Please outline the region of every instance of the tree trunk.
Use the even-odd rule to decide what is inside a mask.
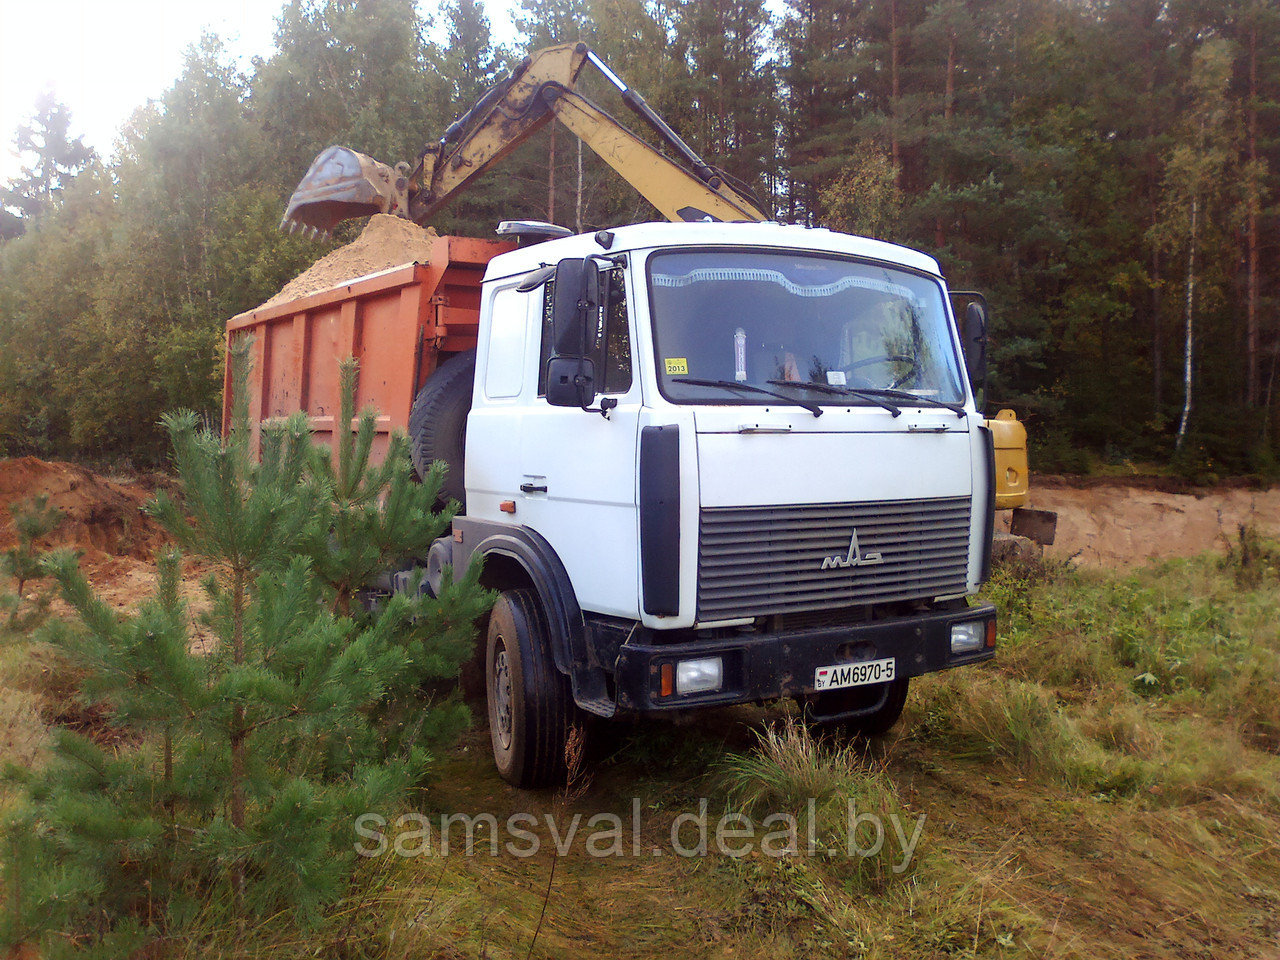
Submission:
[[[1157,87],[1157,72],[1153,31],[1154,21],[1144,17],[1144,36],[1141,52],[1142,60],[1147,64],[1144,93],[1149,106],[1145,136],[1146,183],[1151,215],[1151,235],[1154,236],[1159,220],[1161,166],[1159,153],[1153,146],[1156,142],[1158,129],[1154,106],[1154,94]],[[1150,302],[1152,339],[1151,345],[1153,420],[1163,425],[1163,351],[1162,296],[1160,285],[1161,253],[1159,244],[1152,239],[1151,246]]]
[[[1261,185],[1253,182],[1257,161],[1257,138],[1258,112],[1256,27],[1249,34],[1249,106],[1247,112],[1248,146],[1250,170],[1246,240],[1247,244],[1246,339],[1246,405],[1251,408],[1256,407],[1259,399],[1259,334],[1258,311],[1259,289],[1259,199],[1258,195]]]
[[[954,115],[956,57],[956,38],[954,32],[949,35],[947,65],[946,69],[945,86],[944,118],[948,121],[952,120]]]
[[[557,124],[553,121],[550,127],[550,138],[548,180],[547,213],[547,222],[555,223],[555,178],[556,156],[556,136]]]
[[[1184,309],[1185,340],[1184,351],[1184,404],[1178,428],[1175,448],[1180,450],[1184,441],[1192,409],[1193,395],[1193,323],[1196,276],[1196,254],[1198,223],[1198,198],[1192,198]]]
[[[1263,423],[1263,434],[1262,439],[1264,443],[1270,442],[1270,437],[1274,435],[1274,422],[1279,412],[1272,405],[1274,394],[1274,390],[1277,373],[1277,362],[1280,358],[1280,350],[1272,350],[1271,359],[1265,392],[1262,401],[1264,415],[1262,419]]]
[[[241,830],[245,827],[245,791],[244,784],[246,772],[246,720],[243,705],[238,703],[232,707],[230,730],[230,820],[234,829]],[[244,621],[246,600],[245,581],[246,572],[237,566],[232,572],[232,624],[233,662],[240,666],[244,661]],[[235,898],[237,915],[242,916],[244,884],[244,864],[238,857],[232,866],[232,885]]]
[[[1157,421],[1162,421],[1163,401],[1163,349],[1161,295],[1159,279],[1161,266],[1160,249],[1153,242],[1151,253],[1151,312],[1152,334],[1151,352],[1152,366],[1153,411]]]
[[[579,138],[577,142],[576,171],[577,175],[575,215],[575,232],[583,233],[583,159],[582,142]]]
[[[1249,211],[1247,234],[1248,258],[1246,324],[1246,402],[1249,407],[1256,407],[1259,399],[1259,329],[1258,312],[1259,290],[1259,218],[1255,203]]]
[[[956,54],[956,38],[953,31],[948,38],[948,52],[944,86],[944,119],[947,123],[947,135],[950,136],[950,122],[954,116],[955,84]],[[938,214],[935,218],[935,251],[945,246],[946,240],[945,224],[942,215]]]
[[[901,187],[900,147],[897,126],[897,110],[900,91],[899,60],[899,45],[896,0],[890,0],[890,50],[891,84],[890,119],[891,152],[897,185]]]
[[[173,748],[172,729],[171,725],[166,725],[164,729],[163,748],[163,778],[165,786],[165,795],[163,803],[165,809],[170,815],[170,825],[173,830],[174,797],[173,792]]]

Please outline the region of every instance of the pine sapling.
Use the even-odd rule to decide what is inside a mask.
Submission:
[[[449,529],[457,505],[438,513],[434,511],[446,466],[437,462],[420,484],[414,477],[408,439],[402,431],[391,433],[385,458],[376,466],[370,462],[377,431],[377,413],[372,409],[355,414],[359,364],[352,357],[341,361],[339,372],[341,398],[336,453],[321,445],[313,449],[309,473],[320,489],[319,501],[327,511],[321,527],[325,535],[310,552],[317,574],[329,584],[336,613],[351,614],[353,598],[360,589],[368,586],[377,575],[413,559],[425,557],[430,544]]]
[[[21,625],[19,614],[26,596],[26,587],[29,582],[47,576],[41,565],[43,554],[35,548],[35,542],[54,531],[65,517],[63,511],[49,506],[47,495],[41,494],[30,500],[10,505],[12,527],[17,537],[17,544],[0,553],[0,574],[15,581],[15,592],[11,598],[5,598],[5,605],[9,607],[8,626],[13,628]],[[44,597],[37,599],[37,613],[41,608]]]
[[[406,567],[425,557],[432,542],[449,531],[458,505],[436,512],[446,466],[436,462],[420,483],[413,468],[409,440],[401,430],[391,433],[383,462],[373,465],[371,456],[378,429],[376,412],[370,409],[355,414],[360,371],[353,357],[340,363],[341,404],[338,422],[355,428],[336,431],[337,450],[314,446],[309,467],[310,480],[317,488],[319,538],[312,542],[309,554],[315,574],[324,582],[333,612],[385,628],[388,605],[368,606],[356,600],[385,571]],[[490,609],[495,596],[480,586],[481,563],[478,557],[459,577],[447,568],[437,598],[415,592],[394,598],[396,608],[406,611],[396,629],[396,643],[407,659],[406,667],[375,710],[386,750],[409,749],[416,743],[448,740],[470,717],[455,690],[461,667],[474,653],[475,623]],[[439,680],[453,688],[454,696],[431,700],[429,686]],[[402,618],[394,613],[388,623]]]
[[[81,621],[78,630],[61,631],[59,643],[87,673],[82,696],[110,711],[125,738],[107,748],[69,730],[58,732],[49,764],[23,774],[27,799],[9,828],[23,854],[0,866],[7,879],[23,876],[22,916],[8,934],[17,941],[64,932],[96,943],[173,933],[196,913],[221,912],[236,924],[288,910],[301,922],[314,924],[345,891],[355,865],[350,824],[363,811],[391,810],[428,771],[428,747],[467,716],[457,697],[434,703],[423,692],[432,680],[454,680],[474,648],[475,623],[492,599],[479,585],[479,565],[445,580],[439,597],[396,593],[372,610],[352,601],[372,567],[358,537],[375,537],[379,558],[413,556],[448,524],[421,505],[435,500],[432,487],[411,488],[407,446],[397,438],[389,449],[404,465],[370,467],[360,424],[330,475],[313,453],[304,417],[261,425],[260,460],[252,457],[247,409],[239,402],[226,440],[200,428],[189,413],[165,417],[183,495],[180,502],[160,494],[150,509],[178,544],[216,570],[206,584],[213,607],[201,617],[216,640],[207,652],[193,645],[178,554],[162,555],[157,593],[133,614],[120,615],[94,595],[70,552],[59,552],[45,564]],[[245,396],[246,350],[232,355],[237,399]],[[344,379],[351,410],[355,371]]]
[[[247,665],[246,622],[251,577],[256,573],[279,569],[302,549],[314,520],[314,503],[302,481],[309,450],[309,434],[304,414],[296,414],[283,423],[259,429],[260,463],[251,456],[247,385],[249,340],[243,339],[233,350],[234,407],[229,435],[225,442],[213,432],[201,429],[194,413],[167,414],[162,420],[173,444],[174,463],[181,482],[184,499],[182,507],[161,490],[150,511],[181,547],[219,563],[228,587],[229,644],[232,672]],[[252,729],[241,696],[232,696],[229,723],[228,817],[233,831],[243,831],[246,826],[246,779],[249,774],[248,739]],[[238,903],[244,896],[243,863],[237,860],[232,871],[233,890]]]

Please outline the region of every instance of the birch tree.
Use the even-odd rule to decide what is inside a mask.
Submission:
[[[1181,450],[1186,438],[1194,406],[1197,302],[1200,264],[1205,230],[1220,204],[1228,164],[1232,116],[1226,93],[1232,67],[1233,49],[1229,42],[1217,38],[1206,41],[1195,53],[1189,85],[1191,107],[1185,117],[1181,137],[1171,151],[1164,175],[1164,194],[1162,216],[1154,228],[1155,240],[1181,257],[1184,267],[1181,293],[1183,326],[1183,403],[1176,434],[1175,450]]]

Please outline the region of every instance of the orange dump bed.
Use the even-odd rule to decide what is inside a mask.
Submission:
[[[253,336],[249,391],[250,422],[256,424],[306,410],[317,442],[332,443],[339,406],[339,360],[352,355],[360,362],[357,410],[373,407],[378,413],[378,435],[373,453],[380,458],[392,430],[406,428],[414,396],[444,357],[476,347],[481,283],[486,265],[491,258],[514,247],[508,242],[445,236],[434,240],[427,262],[409,263],[300,298],[240,314],[227,322],[228,343],[245,336]],[[224,375],[223,431],[228,430],[233,399],[229,366]]]

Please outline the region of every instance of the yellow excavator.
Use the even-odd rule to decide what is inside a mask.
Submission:
[[[378,213],[393,214],[422,224],[470,182],[554,118],[567,127],[671,221],[765,221],[771,219],[746,185],[707,164],[583,42],[546,47],[525,58],[512,74],[491,88],[471,109],[451,125],[438,143],[426,147],[413,165],[401,162],[393,168],[344,147],[330,146],[318,156],[290,200],[281,227],[326,235],[341,220]],[[687,167],[681,166],[650,146],[575,89],[580,73],[589,61],[619,90],[624,102]]]
[[[403,161],[392,167],[345,147],[330,146],[317,157],[289,201],[281,228],[325,237],[340,221],[383,213],[424,223],[469,183],[553,119],[565,125],[670,221],[764,222],[773,219],[747,185],[707,163],[670,128],[635,90],[622,81],[585,43],[555,45],[532,53],[448,128],[438,143],[426,146],[413,165]],[[1028,496],[1026,431],[1011,410],[1004,410],[985,422],[995,441],[998,510],[1024,507]],[[589,61],[618,92],[625,103],[681,163],[672,159],[629,130],[576,89],[579,76]]]

